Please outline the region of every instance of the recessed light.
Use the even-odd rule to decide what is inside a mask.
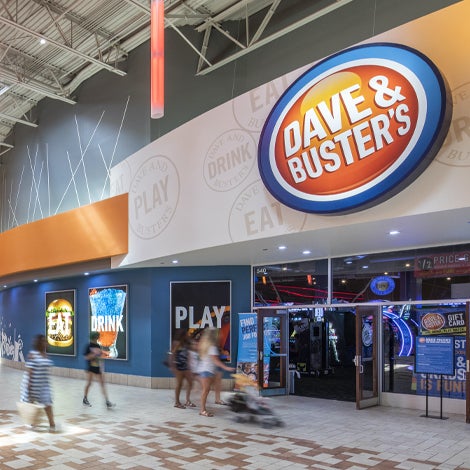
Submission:
[[[391,230],[390,232],[389,230],[389,235],[397,235],[401,233],[397,230]]]
[[[41,45],[45,45],[47,43],[46,39],[42,38],[40,38],[39,42]]]
[[[405,266],[406,267],[410,267],[411,266],[410,263],[406,263]]]
[[[282,267],[282,271],[287,271],[287,267],[283,266],[285,267]]]
[[[353,263],[352,262],[351,260],[347,260],[349,261],[344,262],[349,265]]]
[[[175,259],[176,260],[172,260],[173,265],[174,264],[178,264],[179,262],[179,261]]]
[[[309,250],[305,250],[301,253],[305,255],[311,254],[311,251]]]
[[[36,279],[35,278],[33,282],[37,283],[39,281]]]
[[[364,269],[368,269],[369,266],[367,265],[363,265],[362,268]]]
[[[280,250],[285,250],[287,247],[283,245],[282,245],[277,248]]]
[[[87,276],[89,275],[89,272],[85,272],[84,275]]]

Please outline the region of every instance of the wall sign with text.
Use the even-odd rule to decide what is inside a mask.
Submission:
[[[222,354],[222,360],[231,361],[231,281],[196,281],[194,282],[171,282],[171,339],[175,338],[177,333],[182,329],[187,329],[191,337],[196,337],[206,328],[210,327],[219,329],[219,344]]]
[[[98,341],[103,351],[103,357],[107,359],[117,359],[126,360],[128,355],[127,348],[128,341],[127,336],[127,326],[128,286],[125,285],[89,288],[89,304],[90,332],[99,332],[100,336]]]
[[[282,96],[271,111],[261,134],[258,151],[258,165],[264,184],[274,197],[291,208],[305,212],[324,214],[350,213],[370,207],[392,197],[414,181],[425,170],[439,150],[449,127],[452,107],[447,86],[436,66],[424,55],[408,47],[395,44],[379,43],[354,47],[334,55],[316,64],[296,81]]]
[[[75,290],[65,290],[63,291],[46,292],[45,297],[46,310],[45,311],[45,335],[47,340],[46,351],[49,354],[53,354],[69,356],[74,356],[76,352],[75,332],[76,328],[75,309]]]

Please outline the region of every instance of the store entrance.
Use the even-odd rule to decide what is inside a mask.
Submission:
[[[291,380],[290,387],[290,393],[295,395],[355,402],[356,398],[356,368],[354,363],[356,338],[355,313],[354,308],[302,308],[289,310],[289,367]]]

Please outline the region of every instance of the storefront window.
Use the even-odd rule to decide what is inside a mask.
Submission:
[[[385,301],[433,300],[470,297],[470,245],[462,245],[461,246],[443,247],[385,253],[350,256],[332,259],[332,270],[333,274],[332,289],[332,303]]]
[[[326,303],[328,296],[328,260],[313,260],[311,261],[299,262],[255,267],[253,275],[254,281],[254,306],[260,306],[283,305],[302,305],[320,303]]]
[[[362,303],[382,302],[383,335],[382,340],[382,391],[391,393],[425,395],[427,389],[431,396],[439,396],[441,389],[445,398],[465,398],[466,330],[465,317],[466,299],[470,299],[470,244],[462,245],[349,256],[338,258],[253,267],[254,306],[289,305],[289,367],[298,374],[295,393],[307,396],[319,396],[353,401],[355,392],[355,369],[353,361],[355,352],[355,305]],[[455,348],[455,375],[443,377],[442,381],[433,374],[414,374],[416,338],[427,336],[447,335],[452,337]],[[330,284],[328,278],[329,262],[332,275]],[[318,384],[326,384],[324,393]]]
[[[454,398],[461,399],[465,398],[465,374],[466,364],[465,345],[466,317],[465,313],[466,305],[462,303],[453,304],[427,305],[410,305],[384,306],[383,311],[383,354],[384,360],[383,383],[383,391],[402,394],[425,395],[427,389],[430,396],[440,396],[442,385],[442,397],[447,398]],[[455,347],[454,354],[455,374],[451,376],[442,376],[442,384],[439,375],[433,374],[414,374],[416,338],[419,337],[452,337]]]

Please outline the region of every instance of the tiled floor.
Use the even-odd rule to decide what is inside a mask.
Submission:
[[[0,469],[158,469],[251,469],[381,469],[470,469],[470,425],[465,424],[463,416],[452,415],[446,420],[422,418],[420,412],[380,407],[357,411],[352,403],[288,396],[269,399],[273,410],[284,423],[282,427],[263,428],[259,423],[237,423],[228,406],[210,405],[215,416],[211,418],[199,416],[198,409],[174,409],[172,391],[143,389],[114,385],[108,385],[110,397],[118,404],[114,410],[106,410],[97,384],[93,384],[89,397],[93,407],[83,407],[81,402],[84,383],[78,380],[53,377],[56,417],[62,431],[53,435],[45,430],[33,431],[21,423],[15,407],[22,373],[0,365]],[[199,394],[196,390],[192,401],[198,402]]]

